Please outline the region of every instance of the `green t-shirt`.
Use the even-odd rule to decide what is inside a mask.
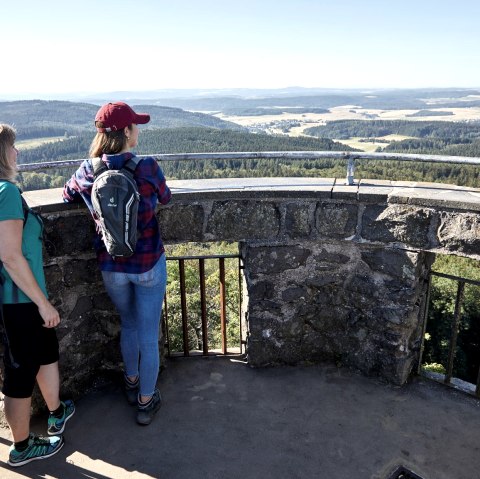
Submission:
[[[47,295],[43,266],[42,247],[42,227],[39,221],[33,214],[29,213],[23,229],[22,244],[22,251],[32,271],[35,278],[43,292]],[[6,181],[0,180],[0,221],[16,219],[24,220],[24,215],[22,206],[22,202],[19,189],[13,184]],[[32,300],[27,296],[14,284],[5,268],[3,266],[1,273],[5,279],[4,288],[4,295],[3,302],[7,304],[28,303]]]

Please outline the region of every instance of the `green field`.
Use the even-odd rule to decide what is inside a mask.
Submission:
[[[19,150],[23,150],[36,148],[48,143],[53,143],[61,141],[65,139],[62,135],[58,137],[50,137],[31,139],[26,140],[16,141],[16,145]]]
[[[393,141],[401,141],[407,139],[412,139],[415,137],[400,135],[393,134],[380,137],[374,139],[367,139],[360,137],[353,137],[346,139],[334,139],[334,141],[350,146],[352,148],[361,150],[365,152],[375,152],[378,147],[385,147],[389,143]]]

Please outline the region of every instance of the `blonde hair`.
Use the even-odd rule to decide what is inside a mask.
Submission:
[[[102,133],[98,131],[92,142],[90,147],[89,154],[90,158],[100,157],[104,154],[116,154],[122,151],[126,147],[127,141],[127,137],[125,134],[124,129]],[[96,127],[103,128],[103,123],[98,121],[96,123]],[[131,129],[130,126],[127,128]]]
[[[15,142],[16,136],[16,132],[14,128],[9,125],[5,124],[0,124],[0,179],[8,180],[9,181],[13,181],[17,173],[16,167],[9,162],[7,154],[7,148],[13,146]]]

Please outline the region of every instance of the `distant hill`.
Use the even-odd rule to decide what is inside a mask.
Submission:
[[[121,98],[130,98],[130,102],[138,104],[153,104],[181,108],[185,110],[228,113],[234,111],[249,111],[257,109],[266,109],[280,106],[286,108],[315,108],[328,109],[340,106],[351,105],[359,108],[392,110],[405,109],[421,110],[432,106],[448,108],[458,107],[463,108],[480,106],[480,90],[455,88],[435,89],[378,89],[348,90],[287,88],[280,90],[244,90],[240,89],[220,90],[162,90],[147,92],[121,92]],[[112,92],[112,97],[116,98],[116,94]]]
[[[98,105],[87,103],[60,101],[26,100],[28,101],[0,102],[0,122],[11,124],[16,127],[19,139],[26,138],[36,138],[49,136],[74,135],[83,132],[94,132],[93,125],[93,120],[98,109]],[[224,121],[210,115],[185,111],[179,108],[158,106],[159,105],[131,105],[135,110],[151,114],[151,121],[145,128],[157,128],[200,127],[239,130],[244,130],[241,126],[230,122]]]
[[[93,123],[93,119],[98,108],[96,105],[85,103],[78,103],[63,101],[28,100],[26,101],[0,102],[0,121],[15,126],[19,134],[33,127],[53,127],[77,131],[80,129],[92,129]]]
[[[453,112],[451,111],[427,110],[420,110],[416,112],[415,113],[406,115],[407,119],[409,117],[423,117],[444,116],[453,116]]]

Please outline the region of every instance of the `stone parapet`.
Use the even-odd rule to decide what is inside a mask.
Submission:
[[[173,193],[172,203],[157,210],[165,243],[225,241],[238,241],[244,265],[244,289],[243,322],[248,334],[248,361],[254,366],[324,360],[333,360],[382,377],[396,384],[404,384],[418,358],[423,318],[426,279],[435,253],[461,255],[480,260],[480,190],[449,185],[367,180],[348,186],[333,178],[247,178],[240,179],[168,181]],[[84,204],[63,204],[59,189],[25,193],[29,203],[44,215],[46,227],[45,262],[48,287],[53,301],[60,311],[64,321],[58,329],[62,353],[62,368],[66,388],[78,394],[94,380],[100,369],[117,369],[120,360],[118,344],[118,318],[103,288],[92,248],[93,223]]]

